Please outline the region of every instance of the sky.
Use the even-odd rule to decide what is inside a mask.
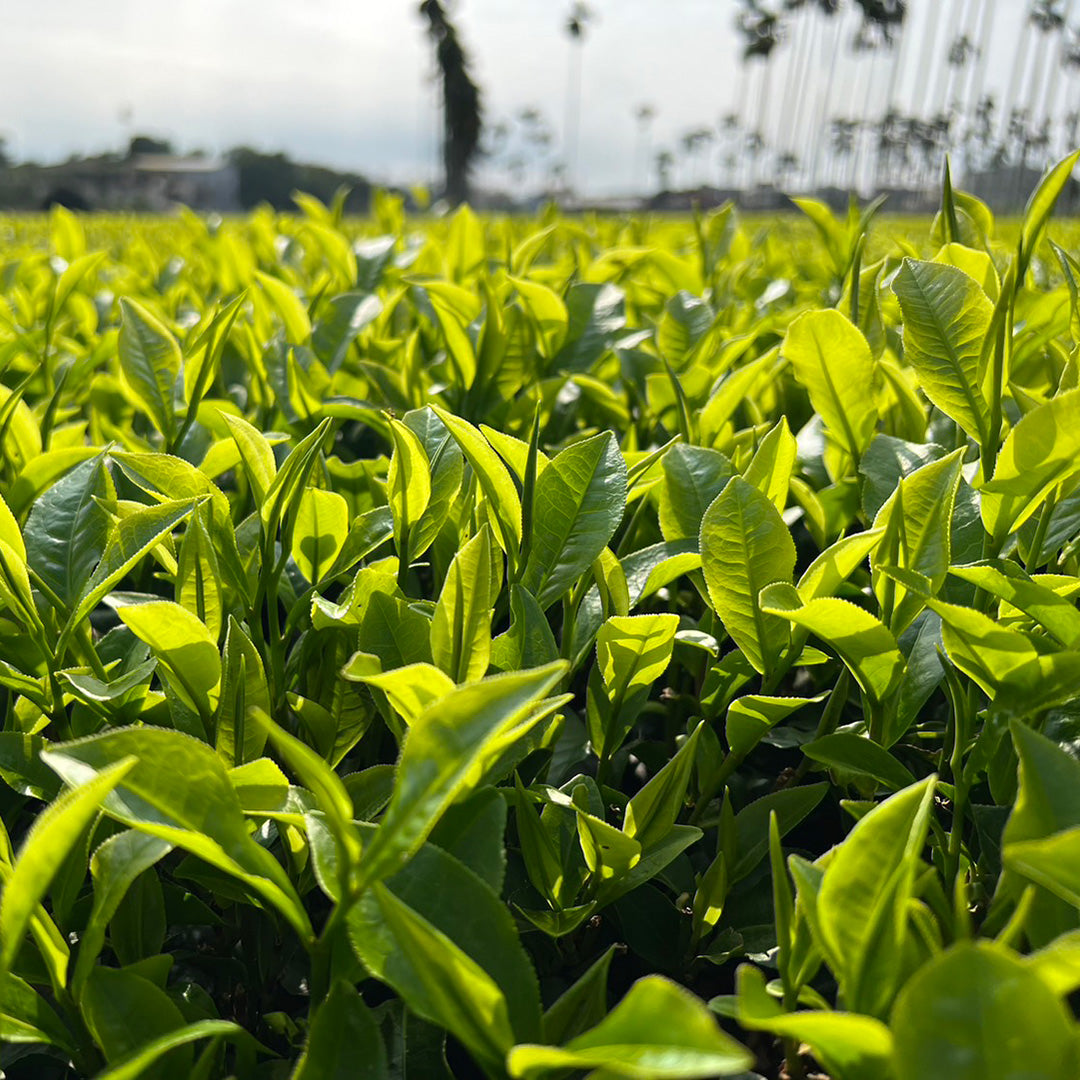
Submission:
[[[431,50],[412,0],[98,0],[48,0],[43,4],[10,4],[4,16],[4,60],[0,67],[0,133],[15,158],[47,161],[123,148],[135,132],[169,137],[179,149],[218,152],[242,143],[357,172],[386,183],[432,182],[438,174],[438,116]],[[737,0],[589,0],[595,16],[579,54],[582,110],[572,177],[581,191],[602,195],[655,185],[652,160],[660,147],[677,149],[683,132],[700,126],[716,128],[723,115],[760,93],[762,81],[741,84],[740,43],[734,29]],[[508,120],[512,134],[508,149],[482,166],[479,180],[490,185],[538,184],[562,151],[572,47],[563,29],[570,0],[457,0],[451,7],[472,60],[489,124]],[[811,65],[802,128],[810,130],[833,65],[840,92],[884,95],[885,61],[874,68],[841,51]],[[998,0],[997,27],[988,65],[988,85],[1005,83],[1019,35],[1021,0]],[[515,177],[506,167],[522,134],[521,109],[537,108],[554,139],[548,158]],[[910,39],[945,44],[931,14],[970,0],[910,0]],[[785,80],[781,65],[775,67],[766,119],[779,129]],[[919,66],[909,62],[897,93],[918,95]],[[635,109],[646,102],[656,110],[646,136],[635,120]],[[684,180],[692,181],[693,166],[686,163]],[[856,25],[852,13],[841,37]]]

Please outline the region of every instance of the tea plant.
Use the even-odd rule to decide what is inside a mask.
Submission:
[[[388,195],[363,225],[304,195],[296,217],[260,211],[244,220],[5,219],[0,267],[0,1032],[4,1073],[40,1077],[668,1077],[1001,1078],[1076,1075],[1080,1034],[1068,997],[1080,987],[1080,263],[1046,237],[1051,211],[1080,154],[1049,172],[1005,244],[987,207],[947,182],[928,241],[853,206],[846,218],[800,199],[808,224],[747,225],[727,209],[686,222],[559,218],[412,222]]]

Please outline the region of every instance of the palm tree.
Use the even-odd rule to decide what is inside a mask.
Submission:
[[[710,128],[700,128],[687,131],[681,138],[680,142],[688,164],[686,187],[700,187],[702,183],[700,166],[702,153],[714,139],[714,135]]]
[[[1061,157],[1075,147],[1080,123],[1080,108],[1077,107],[1076,96],[1073,90],[1074,77],[1080,68],[1080,27],[1070,26],[1067,32],[1063,53],[1062,62],[1067,78],[1065,94],[1065,115],[1062,126],[1063,142]]]
[[[794,103],[790,115],[788,146],[790,154],[797,162],[794,172],[801,173],[805,165],[797,152],[799,138],[810,122],[812,116],[811,73],[819,52],[819,44],[823,31],[822,26],[824,19],[818,6],[812,6],[809,11],[810,29],[804,36],[805,45],[797,78],[796,88],[790,100]]]
[[[479,89],[471,78],[467,56],[459,41],[457,31],[447,17],[444,5],[438,0],[423,0],[418,11],[428,22],[428,33],[435,47],[437,64],[442,77],[444,129],[443,148],[446,199],[454,206],[467,200],[470,169],[479,151],[482,126],[482,113]]]
[[[759,129],[747,133],[745,141],[745,152],[749,160],[748,179],[747,187],[753,187],[756,182],[758,171],[758,162],[765,149],[766,145],[763,134]]]
[[[812,10],[803,5],[804,10],[796,13],[792,32],[793,44],[786,52],[787,67],[783,95],[774,140],[778,153],[777,172],[780,172],[781,158],[785,161],[784,173],[789,177],[793,168],[792,161],[797,162],[797,156],[794,152],[795,141],[798,131],[797,120],[800,109],[800,95],[797,89],[805,86],[807,64],[813,45],[813,32],[816,28]]]
[[[905,145],[900,137],[900,127],[901,115],[897,98],[900,75],[903,71],[912,35],[905,20],[897,29],[898,40],[888,40],[886,44],[892,55],[883,109],[876,126],[876,135],[873,146],[875,157],[873,171],[875,187],[880,187],[884,177],[891,180],[893,171],[897,163],[897,151],[905,151]],[[901,154],[901,165],[905,154]]]
[[[792,179],[799,170],[800,164],[798,157],[793,151],[784,151],[778,157],[776,164],[776,173],[778,186],[783,189],[789,188]]]
[[[935,52],[935,76],[930,101],[929,113],[933,118],[948,112],[948,86],[954,69],[948,58],[962,34],[965,0],[952,0],[946,12],[947,25],[940,39],[943,47]],[[942,3],[941,8],[947,8]]]
[[[995,0],[981,0],[978,16],[978,24],[975,59],[965,96],[971,111],[977,110],[983,101],[984,95],[985,78],[989,60],[989,47],[992,39],[995,8]]]
[[[662,192],[671,190],[671,176],[675,161],[674,154],[668,149],[663,149],[656,154],[655,165],[658,177],[660,189]]]
[[[740,116],[738,112],[730,112],[721,118],[719,129],[722,142],[720,152],[723,180],[720,186],[735,187],[735,174],[739,156],[739,148],[741,127]]]
[[[1011,156],[1011,144],[1017,133],[1020,114],[1018,103],[1022,77],[1026,69],[1032,26],[1031,18],[1024,18],[1019,46],[1016,52],[1007,90],[1002,103],[1001,120],[1001,143],[997,150],[996,156],[1003,161]]]
[[[949,111],[961,111],[963,107],[963,87],[965,70],[971,65],[977,54],[976,35],[978,27],[980,0],[971,0],[958,20],[958,31],[950,42],[947,55],[948,75],[948,83],[945,95]]]
[[[865,16],[853,39],[853,49],[857,70],[855,74],[851,100],[854,107],[855,145],[846,185],[850,191],[858,191],[867,174],[866,155],[873,152],[874,120],[885,106],[874,101],[876,88],[888,92],[887,81],[879,70],[887,51],[897,48],[891,31],[881,24],[868,20]]]
[[[963,135],[965,142],[965,164],[970,168],[976,166],[985,167],[987,157],[992,151],[994,124],[993,114],[996,106],[995,100],[984,93],[986,75],[992,38],[995,10],[994,0],[981,0],[977,36],[976,55],[966,93],[968,123]]]
[[[740,143],[742,134],[749,126],[746,117],[752,71],[744,56],[740,62],[739,73],[737,81],[737,98],[733,111],[728,114],[724,122],[724,131],[730,135],[733,142],[728,159],[728,185],[733,188],[738,186],[738,166],[742,158]]]
[[[767,58],[778,44],[783,25],[780,15],[766,8],[757,0],[742,0],[747,7],[737,18],[737,26],[744,39],[743,59],[760,56]]]
[[[587,27],[593,20],[593,12],[583,0],[575,0],[563,26],[571,45],[570,52],[566,101],[566,120],[564,136],[564,153],[568,186],[572,189],[576,180],[577,153],[579,137],[582,93],[582,56]]]
[[[779,14],[766,8],[757,0],[743,0],[747,8],[737,18],[737,26],[744,38],[743,59],[743,78],[748,79],[747,65],[749,61],[761,59],[762,63],[761,74],[757,82],[757,97],[755,113],[755,126],[752,143],[748,143],[747,150],[750,155],[750,164],[747,186],[753,187],[757,181],[757,162],[766,146],[767,132],[766,120],[770,96],[771,59],[780,39],[783,28],[783,22]]]
[[[827,120],[831,117],[833,92],[836,82],[843,28],[841,19],[835,19],[836,29],[831,46],[818,18],[804,16],[805,9],[829,17],[855,9],[861,20],[854,40],[865,48],[892,47],[896,33],[902,29],[908,6],[907,0],[854,0],[854,6],[845,8],[841,0],[742,0],[743,8],[737,22],[744,39],[743,57],[769,60],[790,29],[798,25],[800,42],[789,54],[785,92],[781,100],[787,109],[776,126],[775,151],[786,156],[789,164],[791,155],[811,163],[809,179],[812,186],[817,181],[823,145],[827,143]],[[877,64],[877,55],[874,60],[852,66],[855,70],[841,73],[840,78],[853,77],[865,91],[853,98],[848,87],[847,100],[855,100],[859,107],[854,138],[868,125],[871,92],[877,84],[876,79],[865,85]],[[759,81],[756,133],[764,139],[769,132],[770,69],[766,66]],[[808,92],[814,53],[818,56],[816,67],[828,71],[825,88],[816,95]],[[804,153],[796,154],[793,146],[795,133],[805,132]],[[898,66],[894,59],[892,84],[888,96],[892,100]]]
[[[819,184],[821,155],[828,137],[826,122],[831,114],[833,90],[843,34],[842,19],[835,18],[835,30],[831,45],[826,41],[826,35],[822,35],[823,63],[827,65],[828,73],[825,87],[819,91],[818,104],[814,121],[807,127],[807,152],[804,157],[811,162],[809,183],[812,188]]]
[[[935,3],[930,6],[924,31],[924,36],[918,59],[918,66],[914,99],[912,106],[912,116],[923,118],[926,111],[928,92],[930,88],[930,76],[933,69],[941,10],[941,3]]]
[[[1039,32],[1038,60],[1032,66],[1025,101],[1033,117],[1039,119],[1039,81],[1046,75],[1043,85],[1044,94],[1052,80],[1054,64],[1050,62],[1048,54],[1052,51],[1053,44],[1058,45],[1056,52],[1060,53],[1066,23],[1061,0],[1038,0],[1032,7],[1030,20]]]
[[[837,159],[839,170],[842,176],[844,162],[852,158],[854,152],[858,125],[856,121],[845,118],[836,118],[831,121],[830,134],[830,145],[833,156]],[[841,179],[840,175],[836,179]]]
[[[655,107],[648,103],[638,104],[634,111],[634,116],[637,126],[637,143],[635,148],[633,174],[632,178],[635,188],[639,182],[647,181],[651,127],[656,115]]]
[[[1070,43],[1070,32],[1069,23],[1074,7],[1074,0],[1066,0],[1064,7],[1059,11],[1060,21],[1054,28],[1057,38],[1055,55],[1046,79],[1040,112],[1041,124],[1049,130],[1052,126],[1061,80],[1061,74],[1066,65],[1066,58]]]
[[[994,152],[994,133],[996,125],[995,112],[996,104],[993,96],[987,95],[975,103],[972,115],[972,121],[967,133],[966,155],[969,163],[980,168],[986,168]]]
[[[756,129],[758,140],[757,153],[754,158],[754,168],[752,172],[750,186],[756,186],[759,181],[759,157],[763,157],[769,149],[768,132],[768,117],[769,107],[772,101],[771,87],[773,70],[772,65],[773,53],[764,53],[760,62],[762,69],[761,79],[759,83],[759,90]]]
[[[518,114],[519,121],[522,126],[522,137],[535,168],[537,185],[542,187],[548,167],[547,158],[553,142],[553,138],[539,109],[530,106],[520,110]]]

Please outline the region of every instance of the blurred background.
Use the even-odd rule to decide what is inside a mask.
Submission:
[[[349,209],[363,211],[374,185],[402,188],[421,206],[431,199],[505,209],[530,209],[552,198],[568,208],[681,209],[733,199],[752,210],[786,206],[785,193],[815,193],[835,204],[887,192],[892,211],[922,212],[936,204],[946,152],[958,182],[1002,211],[1017,208],[1047,164],[1063,156],[1080,139],[1080,0],[455,0],[261,0],[178,0],[170,5],[130,0],[51,0],[46,15],[33,5],[9,5],[4,21],[5,63],[0,69],[0,208],[37,210],[57,201],[76,208],[162,210],[179,201],[202,209],[241,210],[265,201],[284,208],[297,187],[326,199],[343,183],[351,186]]]

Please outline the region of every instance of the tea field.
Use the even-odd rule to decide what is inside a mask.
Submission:
[[[437,1080],[514,1077],[1010,1080],[1080,1076],[1080,468],[1080,228],[1050,217],[1076,156],[1047,175],[1020,222],[996,225],[987,207],[947,183],[935,221],[893,221],[869,207],[838,216],[808,200],[800,217],[741,220],[728,209],[687,219],[537,217],[412,219],[386,194],[363,223],[300,195],[297,214],[239,218],[0,217],[0,1066],[7,1077]]]

